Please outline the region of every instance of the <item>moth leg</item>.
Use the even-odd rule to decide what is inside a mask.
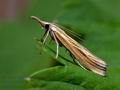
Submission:
[[[69,52],[72,59],[73,59],[74,63],[76,63],[75,57]]]
[[[46,31],[48,32],[45,32],[43,40],[43,44],[44,44],[49,34],[50,30]]]
[[[52,34],[57,46],[56,54],[56,58],[58,58],[59,50],[59,44],[55,35],[53,31]]]
[[[42,38],[41,37],[41,42],[43,42],[43,40],[45,37],[46,36],[47,30],[46,30]]]

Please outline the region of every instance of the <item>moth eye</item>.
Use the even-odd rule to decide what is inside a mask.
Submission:
[[[49,24],[46,24],[45,27],[46,30],[50,29],[49,28]]]

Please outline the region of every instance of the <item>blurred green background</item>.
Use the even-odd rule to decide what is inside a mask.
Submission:
[[[85,46],[98,56],[101,57],[107,62],[108,66],[108,76],[110,75],[109,79],[112,81],[113,79],[116,83],[120,83],[120,65],[119,67],[120,61],[120,8],[120,1],[118,0],[90,0],[92,1],[86,0],[33,0],[27,1],[26,7],[20,15],[14,20],[7,20],[1,19],[0,24],[0,89],[3,90],[25,90],[27,86],[26,82],[24,79],[30,75],[32,73],[36,71],[50,66],[52,60],[49,59],[49,55],[45,54],[40,55],[34,37],[36,37],[41,38],[44,32],[45,31],[41,30],[39,26],[31,20],[30,16],[34,15],[39,17],[43,19],[43,20],[50,21],[56,20],[62,25],[80,34],[82,34],[82,38],[85,40],[81,43]],[[98,90],[103,90],[101,89],[95,89]],[[115,89],[110,89],[113,90],[117,90]]]
[[[27,76],[35,71],[43,68],[47,66],[49,66],[49,60],[45,59],[47,55],[42,56],[40,55],[38,50],[36,47],[36,42],[34,39],[35,37],[39,37],[40,38],[43,32],[41,32],[42,30],[37,25],[37,23],[33,23],[34,21],[29,17],[33,15],[34,15],[47,20],[51,20],[52,21],[62,8],[62,0],[29,0],[27,3],[27,5],[23,15],[19,18],[16,19],[18,20],[11,21],[7,21],[1,20],[0,27],[0,90],[21,90],[24,88],[25,80],[24,80]]]

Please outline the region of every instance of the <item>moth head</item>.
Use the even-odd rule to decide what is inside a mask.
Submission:
[[[50,25],[51,24],[45,24],[44,27],[47,31],[48,30]]]
[[[48,30],[49,28],[50,23],[48,22],[43,21],[38,18],[34,16],[31,16],[31,18],[37,21],[38,23],[39,21],[39,23],[43,29]]]

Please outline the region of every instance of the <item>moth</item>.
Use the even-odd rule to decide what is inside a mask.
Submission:
[[[87,70],[91,71],[102,76],[105,76],[106,74],[106,68],[107,64],[102,60],[93,54],[86,48],[80,44],[68,35],[56,24],[49,22],[43,21],[38,18],[34,16],[31,16],[31,18],[37,21],[41,26],[41,27],[45,29],[45,33],[44,35],[43,42],[44,44],[49,34],[51,37],[55,42],[57,47],[55,48],[57,48],[56,51],[56,58],[58,57],[59,51],[59,47],[61,43],[75,58],[75,62],[83,68]]]

